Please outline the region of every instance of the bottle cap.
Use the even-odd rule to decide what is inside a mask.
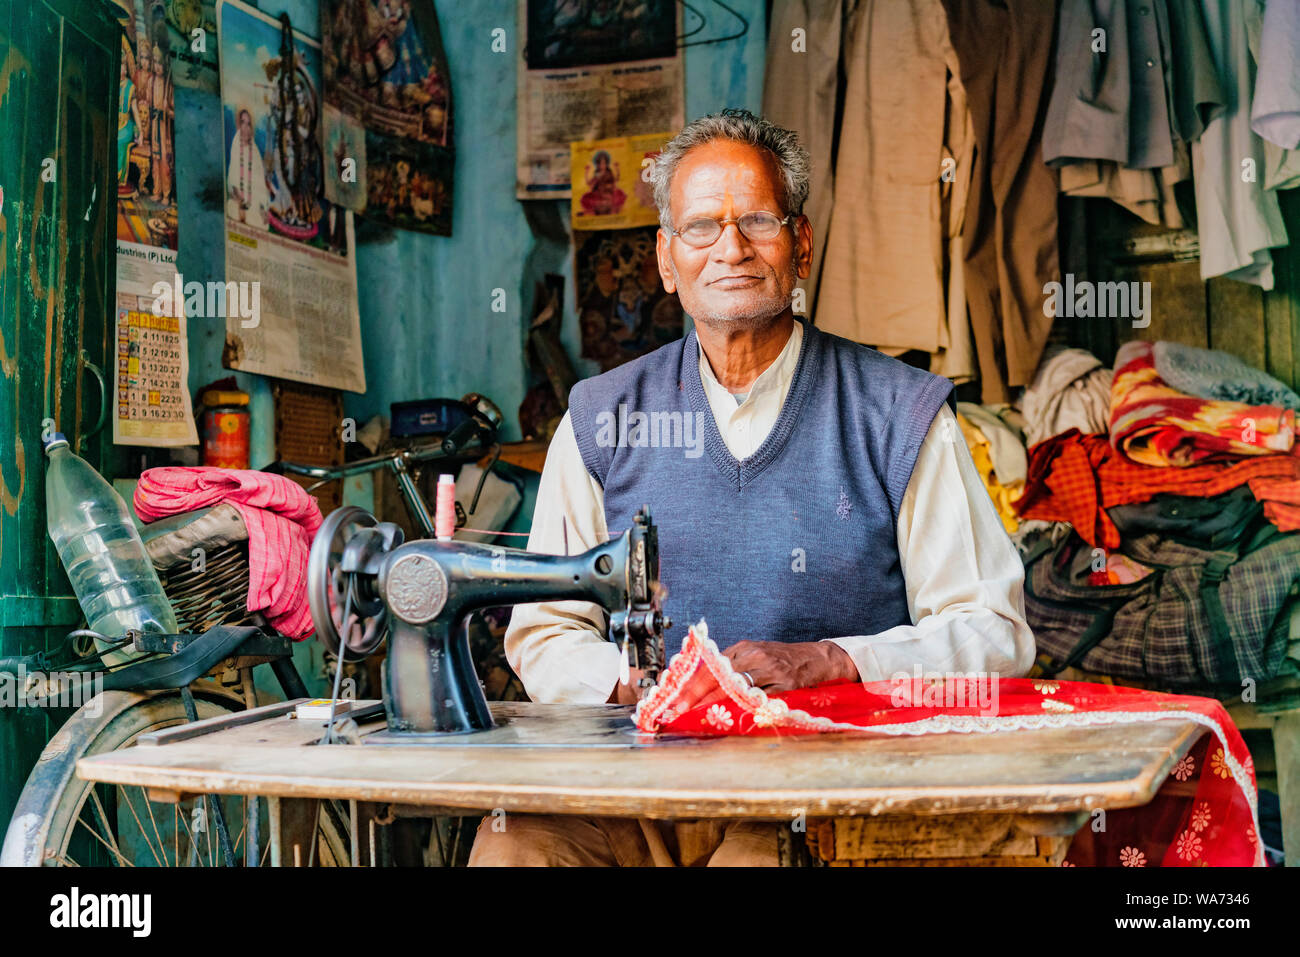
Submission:
[[[61,446],[68,447],[69,443],[63,433],[55,431],[45,443],[44,448],[45,453],[48,454],[54,449]]]

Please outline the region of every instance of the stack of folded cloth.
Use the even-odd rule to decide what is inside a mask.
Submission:
[[[1252,608],[1230,606],[1224,612],[1239,657],[1260,652],[1274,666],[1279,632],[1291,634],[1282,670],[1295,674],[1300,663],[1300,618],[1294,598],[1300,583],[1292,553],[1300,548],[1300,536],[1261,534],[1268,523],[1284,534],[1300,531],[1300,450],[1295,441],[1295,415],[1300,398],[1282,383],[1224,353],[1168,343],[1129,342],[1120,348],[1111,379],[1109,421],[1097,429],[1095,421],[1048,435],[1030,445],[1023,489],[1013,505],[1022,522],[1014,539],[1027,566],[1027,617],[1043,645],[1063,646],[1061,609],[1032,594],[1038,562],[1070,560],[1074,567],[1052,569],[1051,579],[1067,591],[1077,583],[1079,603],[1092,603],[1134,587],[1155,570],[1173,582],[1180,562],[1197,564],[1188,603],[1206,601],[1205,574],[1224,576],[1218,593],[1261,596]],[[1145,627],[1126,624],[1132,632],[1157,627],[1162,613],[1153,599]],[[1108,659],[1100,648],[1082,658],[1082,668]],[[1026,433],[1044,434],[1044,422],[1029,420]],[[1073,355],[1073,369],[1097,370]],[[1075,535],[1088,547],[1063,547]],[[1144,661],[1131,664],[1134,671],[1151,666]],[[1227,569],[1205,571],[1223,561]],[[1040,400],[1033,411],[1051,407]],[[1272,679],[1273,673],[1249,677]]]

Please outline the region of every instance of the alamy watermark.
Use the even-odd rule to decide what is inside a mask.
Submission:
[[[891,705],[897,708],[914,707],[937,708],[976,708],[983,717],[999,714],[999,676],[995,673],[978,671],[966,672],[923,672],[921,665],[915,664],[912,673],[901,671],[894,673],[890,679],[891,688],[890,697]]]
[[[1133,328],[1145,328],[1150,325],[1151,282],[1108,282],[1076,281],[1073,273],[1066,273],[1063,282],[1050,281],[1043,286],[1044,303],[1043,308],[1044,315],[1050,318],[1106,318],[1131,319]]]
[[[52,672],[30,671],[21,662],[14,671],[0,671],[0,708],[51,708],[74,709],[85,707],[88,714],[96,717],[102,708],[103,675],[98,672],[89,677],[83,672]]]
[[[626,403],[620,403],[616,412],[602,411],[596,415],[596,445],[603,448],[682,448],[686,458],[698,458],[703,452],[704,415],[699,412],[655,412],[629,411]]]
[[[114,928],[129,929],[135,938],[150,937],[152,897],[150,893],[83,893],[78,886],[72,886],[69,892],[52,895],[50,902],[49,926],[58,929],[96,928]]]
[[[178,316],[183,308],[186,316],[197,318],[238,318],[242,328],[251,329],[260,326],[260,281],[223,282],[211,281],[204,283],[196,281],[185,282],[182,274],[177,272],[172,282],[160,281],[153,284],[151,291],[155,297],[151,307],[154,316]]]

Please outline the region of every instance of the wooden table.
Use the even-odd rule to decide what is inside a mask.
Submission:
[[[198,793],[262,795],[278,798],[328,798],[426,808],[429,815],[467,808],[487,812],[584,814],[667,819],[742,818],[792,822],[816,860],[832,863],[1058,864],[1092,810],[1145,805],[1203,730],[1191,722],[1168,720],[1143,725],[893,738],[862,734],[809,735],[781,738],[648,736],[634,731],[628,707],[492,703],[499,727],[488,732],[442,738],[432,745],[315,745],[324,727],[290,718],[291,702],[142,735],[137,747],[81,759],[76,770],[83,779],[146,788],[154,800],[179,800]],[[385,727],[381,716],[360,725],[362,739]]]

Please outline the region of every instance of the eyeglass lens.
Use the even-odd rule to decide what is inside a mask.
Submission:
[[[779,232],[784,221],[772,213],[759,211],[745,214],[735,221],[743,235],[752,240],[766,240],[774,238]],[[688,223],[679,233],[683,240],[694,246],[707,246],[716,241],[723,231],[723,223],[715,219],[703,218]]]

